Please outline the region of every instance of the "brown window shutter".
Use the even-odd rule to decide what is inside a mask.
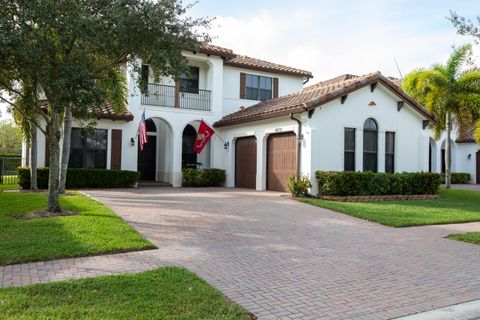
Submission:
[[[273,78],[273,97],[271,98],[277,98],[279,93],[278,88],[279,83],[279,79],[277,78]]]
[[[245,99],[246,95],[246,88],[245,90],[246,84],[246,74],[244,73],[240,73],[240,99]]]
[[[121,170],[121,166],[122,146],[122,130],[118,129],[112,129],[111,142],[111,169],[116,170]]]

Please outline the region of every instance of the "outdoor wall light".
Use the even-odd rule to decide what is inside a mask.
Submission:
[[[376,105],[377,104],[373,101],[372,101],[367,105],[370,107],[375,107]]]
[[[131,146],[135,146],[135,139],[132,137],[130,141],[131,145]]]
[[[471,154],[468,154],[467,159],[470,160],[472,156]]]
[[[228,150],[229,146],[229,142],[228,141],[224,143],[224,149],[227,150]]]

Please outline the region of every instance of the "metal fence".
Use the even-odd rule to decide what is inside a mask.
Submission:
[[[21,158],[13,158],[9,157],[3,158],[5,157],[0,157],[0,184],[5,184],[3,185],[12,184],[17,184],[18,182],[18,175],[17,168],[21,166]]]

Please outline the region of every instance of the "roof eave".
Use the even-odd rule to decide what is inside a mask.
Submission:
[[[248,64],[244,64],[239,62],[229,62],[227,59],[224,63],[225,66],[234,67],[242,69],[247,69],[251,70],[260,71],[277,74],[296,76],[305,77],[303,78],[309,79],[313,78],[313,74],[310,72],[300,72],[281,70],[277,70],[272,68],[257,66],[253,66]]]

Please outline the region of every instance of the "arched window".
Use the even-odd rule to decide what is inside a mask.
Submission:
[[[367,171],[378,172],[378,128],[377,124],[375,120],[370,118],[365,121],[364,125],[363,140],[363,171]]]

